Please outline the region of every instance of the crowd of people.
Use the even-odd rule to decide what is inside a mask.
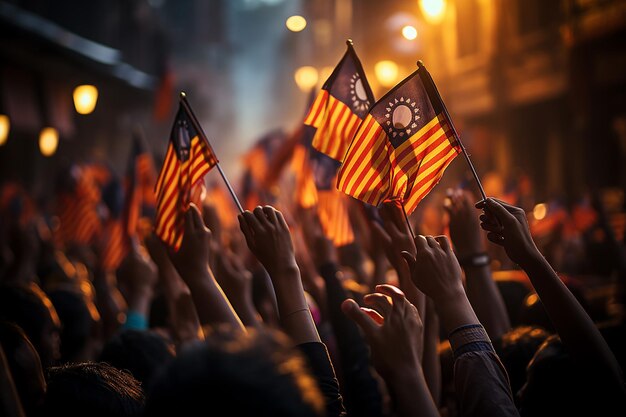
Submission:
[[[182,246],[175,252],[149,232],[131,240],[120,267],[107,268],[97,244],[72,244],[55,239],[54,221],[43,221],[45,209],[15,203],[10,197],[0,201],[0,415],[5,416],[159,416],[164,415],[345,416],[461,416],[626,415],[626,388],[622,371],[626,352],[624,320],[621,311],[598,316],[578,282],[564,277],[560,269],[589,263],[593,241],[580,240],[575,259],[536,242],[538,235],[529,210],[495,198],[479,199],[470,191],[459,188],[432,194],[409,220],[398,201],[385,201],[372,217],[357,200],[348,201],[355,241],[339,248],[325,235],[317,209],[259,206],[228,221],[210,198],[190,205],[185,214]],[[618,279],[612,302],[621,304],[624,252],[603,269]],[[592,217],[588,226],[598,225],[598,216]],[[623,237],[616,250],[623,250]]]

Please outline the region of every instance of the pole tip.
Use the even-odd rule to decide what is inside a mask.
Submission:
[[[425,67],[425,66],[422,60],[418,60],[417,63],[416,62],[418,68],[420,68]]]
[[[353,42],[352,39],[347,39],[346,41],[346,45],[349,46],[353,46]]]
[[[186,93],[183,91],[181,91],[180,94],[180,99],[186,99]]]

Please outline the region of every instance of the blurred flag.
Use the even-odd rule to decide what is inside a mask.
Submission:
[[[300,143],[294,147],[291,163],[291,169],[295,174],[295,201],[298,206],[304,209],[314,207],[318,202],[318,196],[313,174],[307,154],[307,149]]]
[[[342,161],[352,138],[359,125],[374,102],[374,98],[361,64],[350,41],[348,41],[347,51],[323,86],[304,120],[304,124],[318,128],[312,141],[312,146],[322,153],[338,161]]]
[[[250,210],[259,205],[272,203],[273,199],[271,190],[269,189],[268,178],[273,177],[272,171],[276,155],[280,149],[282,144],[286,141],[285,133],[281,130],[276,130],[268,133],[261,138],[243,157],[243,164],[245,168],[242,187],[243,199],[243,204],[245,208]]]
[[[105,270],[112,271],[116,270],[128,252],[129,246],[128,236],[125,229],[123,221],[124,199],[122,186],[119,180],[112,178],[102,191],[102,199],[108,211],[108,218],[104,223],[102,233],[99,240],[100,246],[99,250],[100,258],[100,266]]]
[[[101,199],[100,182],[104,180],[108,174],[104,168],[100,166],[89,165],[81,167],[75,165],[69,170],[69,186],[60,192],[57,201],[57,211],[59,218],[59,228],[57,234],[57,241],[65,245],[72,244],[87,245],[93,243],[94,237],[100,233],[102,227],[98,207]]]
[[[156,174],[154,165],[151,154],[148,152],[142,137],[136,132],[133,136],[133,141],[130,155],[127,167],[126,182],[126,195],[124,203],[123,218],[125,233],[130,239],[138,234],[139,220],[142,217],[153,217],[156,201],[153,186],[156,180]]]
[[[192,125],[191,119],[181,103],[172,130],[164,162],[156,184],[155,190],[157,197],[157,208],[155,230],[160,239],[167,244],[178,250],[182,241],[184,222],[184,214],[194,194],[194,188],[202,183],[204,176],[218,161],[210,146],[202,139]]]
[[[391,90],[374,105],[356,133],[338,174],[337,188],[347,194],[372,205],[377,205],[385,199],[400,199],[403,203],[408,215],[438,182],[449,164],[461,150],[452,132],[444,111],[444,107],[433,82],[425,68],[421,67]]]

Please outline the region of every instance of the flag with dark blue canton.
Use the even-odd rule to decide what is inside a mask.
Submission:
[[[322,88],[304,120],[305,125],[318,128],[312,140],[312,146],[322,153],[336,160],[341,162],[356,130],[374,102],[374,97],[364,72],[363,68],[349,39],[346,52]]]
[[[185,108],[181,102],[171,133],[166,155],[155,189],[157,197],[157,210],[155,228],[157,236],[165,243],[178,250],[182,241],[184,228],[184,214],[192,200],[194,187],[200,185],[206,173],[219,162],[217,158],[209,144],[203,140],[195,129]]]
[[[420,62],[419,68],[384,96],[374,105],[356,133],[340,169],[338,177],[337,188],[347,194],[372,205],[377,205],[387,199],[398,199],[403,202],[407,214],[411,213],[428,193],[439,181],[447,167],[461,151],[443,104],[430,75]]]

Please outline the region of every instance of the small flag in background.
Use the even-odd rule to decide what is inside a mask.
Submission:
[[[102,199],[108,210],[108,218],[104,223],[101,237],[99,241],[100,246],[99,257],[100,265],[104,270],[115,271],[128,252],[129,246],[128,236],[125,229],[122,218],[124,199],[121,183],[115,178],[111,178],[108,184],[103,187],[102,194]]]
[[[408,215],[416,208],[418,204],[439,181],[446,168],[461,150],[445,115],[444,106],[433,82],[425,68],[421,67],[391,90],[374,105],[356,133],[339,171],[337,188],[347,194],[372,205],[377,205],[386,199],[400,199],[403,203]]]
[[[218,163],[217,158],[208,144],[199,135],[192,125],[191,119],[181,103],[172,130],[164,162],[156,184],[155,191],[157,196],[156,233],[162,241],[178,250],[182,241],[184,224],[184,214],[190,203],[193,193],[193,188],[202,182],[205,174]]]
[[[311,145],[322,153],[336,160],[341,162],[353,136],[362,120],[367,114],[375,100],[361,64],[352,45],[351,41],[347,41],[347,50],[311,106],[303,124],[318,128]]]

